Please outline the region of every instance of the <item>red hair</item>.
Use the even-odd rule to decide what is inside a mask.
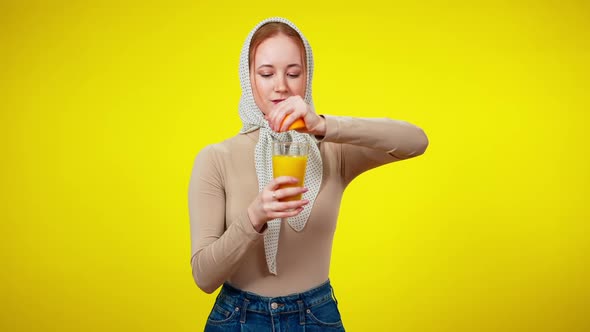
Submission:
[[[306,69],[307,65],[305,47],[302,39],[298,32],[288,25],[281,22],[270,22],[260,27],[253,35],[250,43],[249,52],[249,67],[251,71],[254,59],[254,55],[258,46],[265,40],[276,35],[282,34],[292,39],[298,45],[300,50],[303,68]]]

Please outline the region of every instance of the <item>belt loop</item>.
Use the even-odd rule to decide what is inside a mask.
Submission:
[[[304,304],[302,300],[298,300],[297,302],[299,309],[300,325],[305,325],[305,311]]]
[[[332,295],[333,298],[337,306],[338,303],[337,298],[336,298],[334,290],[332,286],[330,286],[331,291]]]
[[[245,297],[242,305],[242,309],[240,319],[240,323],[244,324],[246,321],[246,315],[247,307],[249,303],[249,300],[246,298]]]

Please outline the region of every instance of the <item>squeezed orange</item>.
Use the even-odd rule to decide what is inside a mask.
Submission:
[[[306,127],[305,123],[302,118],[299,118],[293,122],[288,128],[287,130],[292,130],[304,128]],[[284,123],[289,117],[290,116],[286,116],[283,120],[281,124],[281,128]]]

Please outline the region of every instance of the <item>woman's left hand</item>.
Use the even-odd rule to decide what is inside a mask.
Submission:
[[[277,132],[282,132],[287,131],[290,125],[299,118],[302,118],[305,123],[306,127],[296,130],[299,132],[312,134],[318,136],[324,136],[326,131],[325,124],[325,119],[317,115],[313,110],[311,106],[306,103],[302,97],[297,95],[298,96],[292,96],[279,103],[271,110],[269,114],[265,115],[265,119],[269,122],[271,129]]]

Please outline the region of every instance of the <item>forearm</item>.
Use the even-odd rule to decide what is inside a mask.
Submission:
[[[248,219],[247,213],[243,213],[238,219],[234,221],[220,237],[203,237],[199,242],[198,248],[192,259],[192,269],[193,277],[197,285],[204,291],[208,293],[212,293],[228,279],[241,262],[242,258],[252,246],[262,239],[262,235],[255,230]]]
[[[386,118],[360,118],[344,117],[324,116],[325,120],[325,134],[322,140],[330,142],[350,144],[369,148],[385,152],[393,156],[398,159],[405,159],[420,155],[425,151],[428,145],[428,138],[422,129],[414,125],[404,121],[394,120]]]

